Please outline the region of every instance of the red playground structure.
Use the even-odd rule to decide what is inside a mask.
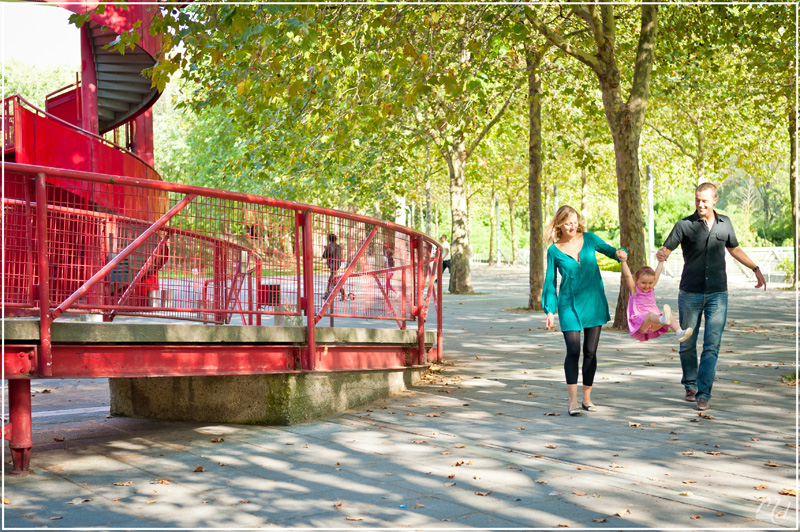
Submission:
[[[377,370],[420,367],[442,358],[441,248],[433,238],[403,226],[350,213],[271,198],[164,182],[154,168],[151,107],[160,96],[141,71],[153,65],[160,41],[144,31],[139,46],[123,55],[104,47],[140,20],[144,26],[161,11],[157,5],[129,4],[123,8],[108,3],[102,16],[95,13],[81,29],[82,67],[78,81],[49,95],[42,111],[15,94],[3,99],[3,370],[8,383],[9,417],[3,436],[10,441],[14,475],[28,473],[32,443],[30,379],[235,375],[298,372]],[[331,339],[334,319],[358,332],[349,343]],[[158,340],[138,338],[155,322],[175,329]],[[187,322],[204,323],[209,341],[180,335],[191,328]],[[123,327],[125,332],[103,337],[85,331]],[[96,7],[97,1],[63,6],[77,13]],[[435,335],[425,332],[430,307],[435,312]],[[413,341],[384,342],[384,330]],[[293,332],[290,341],[269,332],[280,330]],[[323,318],[328,318],[331,328],[318,329]],[[416,331],[406,329],[416,321]]]

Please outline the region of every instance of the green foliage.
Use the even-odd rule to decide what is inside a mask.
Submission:
[[[35,106],[44,109],[46,95],[68,85],[75,83],[75,73],[80,65],[60,65],[48,68],[43,68],[22,63],[13,59],[3,63],[3,79],[4,83],[3,98],[14,94],[18,94]]]
[[[778,263],[777,268],[780,272],[784,274],[784,278],[786,283],[793,283],[795,276],[795,265],[793,257],[785,257]]]

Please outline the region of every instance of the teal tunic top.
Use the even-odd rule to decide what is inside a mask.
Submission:
[[[596,255],[597,250],[610,258],[618,261],[615,255],[617,250],[592,233],[585,231],[583,245],[578,255],[579,261],[562,251],[554,244],[550,245],[547,251],[547,267],[543,290],[542,305],[545,313],[558,313],[561,331],[577,331],[607,323],[610,319],[609,309],[599,268],[597,264]],[[561,274],[561,283],[557,293],[557,272]]]

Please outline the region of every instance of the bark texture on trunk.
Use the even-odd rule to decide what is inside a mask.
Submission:
[[[794,257],[794,277],[793,284],[796,289],[799,284],[800,275],[798,273],[798,257],[800,254],[800,244],[798,244],[798,236],[799,232],[798,227],[797,203],[797,109],[792,94],[789,98],[789,121],[788,125],[790,140],[790,169],[789,182],[791,201],[793,236],[793,241],[795,250]]]
[[[496,190],[493,187],[492,191],[489,206],[490,229],[489,252],[488,261],[489,265],[495,264],[495,254],[497,245],[495,241],[496,229],[496,225],[498,222],[495,215],[495,204],[497,196]]]
[[[464,175],[464,168],[466,160],[466,151],[462,142],[456,142],[446,154],[446,158],[450,177],[450,193],[452,217],[452,231],[449,293],[470,294],[474,292],[471,282],[471,277],[469,259],[469,239],[466,186]]]
[[[512,196],[508,198],[509,213],[509,217],[511,236],[511,262],[512,266],[517,266],[517,255],[516,230],[515,219],[514,215],[516,208],[516,199]]]
[[[541,78],[537,68],[543,53],[538,54],[535,49],[528,49],[526,56],[528,71],[529,134],[529,171],[528,186],[529,224],[530,228],[529,239],[530,258],[529,265],[529,294],[528,309],[533,310],[542,310],[541,298],[544,280],[544,253],[542,184],[541,180],[542,168],[541,94]]]

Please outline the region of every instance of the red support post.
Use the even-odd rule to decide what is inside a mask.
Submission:
[[[438,255],[438,259],[436,264],[437,270],[437,281],[435,298],[437,318],[437,347],[436,362],[441,364],[443,360],[443,283],[443,254],[440,249]]]
[[[40,357],[38,364],[42,376],[52,376],[52,358],[50,326],[52,321],[50,310],[50,285],[49,272],[47,207],[46,192],[46,178],[44,173],[38,173],[35,179],[36,212],[37,220],[37,246],[39,277],[40,342]]]
[[[10,423],[5,428],[3,437],[10,440],[10,446],[13,466],[12,475],[26,475],[31,472],[29,468],[32,444],[31,397],[30,379],[8,379],[9,407],[9,417]],[[10,427],[10,435],[6,432]]]
[[[424,241],[420,238],[416,238],[417,258],[417,275],[415,281],[415,289],[417,305],[418,343],[418,356],[416,364],[423,364],[425,360],[425,313],[423,307],[423,285],[425,277],[425,270],[428,266],[424,256]]]
[[[303,354],[301,366],[303,370],[313,371],[316,364],[315,315],[314,294],[313,230],[313,215],[312,211],[308,210],[303,213],[303,255],[304,309],[306,315],[307,331],[307,345],[305,353]]]

